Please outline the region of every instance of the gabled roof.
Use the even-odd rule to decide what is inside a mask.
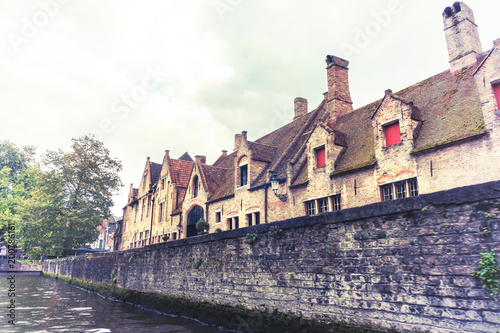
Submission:
[[[275,147],[255,142],[253,142],[249,141],[248,143],[249,147],[252,152],[252,159],[257,161],[268,162],[268,163],[272,162],[274,158],[277,151],[277,147]]]
[[[179,160],[191,162],[195,162],[193,160],[188,153],[189,152],[186,152],[177,159]]]
[[[175,182],[178,187],[187,187],[194,163],[195,162],[184,160],[169,159],[169,166],[170,176],[173,182]]]
[[[153,185],[158,182],[162,165],[157,163],[151,162],[150,163],[150,169],[151,181],[151,185]]]

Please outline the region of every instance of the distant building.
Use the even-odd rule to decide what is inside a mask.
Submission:
[[[114,237],[117,227],[117,222],[121,218],[112,216],[110,218],[103,220],[102,225],[97,227],[98,231],[99,231],[99,235],[97,239],[91,246],[90,248],[104,251],[108,251],[113,250],[114,242]]]
[[[254,141],[248,140],[246,131],[235,135],[233,150],[229,155],[225,150],[213,165],[207,165],[205,156],[196,156],[195,161],[183,158],[171,160],[167,151],[162,165],[147,161],[140,187],[136,190],[131,186],[128,203],[124,210],[121,250],[161,242],[166,234],[169,240],[197,235],[196,224],[202,218],[209,223],[211,233],[296,217],[350,208],[381,201],[393,200],[500,179],[500,39],[495,40],[491,49],[483,52],[472,10],[461,1],[444,10],[443,19],[450,63],[449,69],[397,92],[381,87],[381,99],[353,111],[348,82],[348,61],[335,56],[326,56],[327,91],[322,102],[312,111],[308,110],[307,100],[296,97],[293,119],[290,123]]]

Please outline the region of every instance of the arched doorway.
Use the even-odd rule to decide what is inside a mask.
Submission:
[[[189,237],[197,235],[196,224],[200,219],[204,219],[204,209],[200,206],[195,206],[190,212],[188,215],[187,222],[187,231],[186,236]]]

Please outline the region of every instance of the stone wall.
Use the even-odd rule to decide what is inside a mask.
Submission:
[[[480,253],[492,250],[500,252],[500,181],[388,202],[384,202],[315,216],[304,217],[147,246],[140,249],[44,262],[43,271],[105,284],[113,284],[112,277],[116,275],[116,284],[123,288],[158,293],[195,300],[250,308],[289,311],[306,318],[328,319],[409,332],[415,330],[435,332],[496,332],[500,330],[500,303],[490,298],[487,291],[471,275],[478,267]],[[261,237],[254,243],[249,244],[247,235],[255,233]]]

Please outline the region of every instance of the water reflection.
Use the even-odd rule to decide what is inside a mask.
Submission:
[[[58,281],[31,275],[15,274],[15,297],[9,290],[13,284],[8,280],[10,275],[1,273],[0,278],[0,332],[8,333],[13,332],[31,333],[54,332],[90,332],[94,333],[114,332],[118,333],[159,332],[174,332],[179,333],[197,332],[210,333],[219,331],[214,327],[203,325],[193,320],[165,315],[152,311],[143,310],[131,305],[105,299],[95,294],[70,286]],[[11,309],[7,309],[13,299],[14,303],[15,325],[8,324]]]

